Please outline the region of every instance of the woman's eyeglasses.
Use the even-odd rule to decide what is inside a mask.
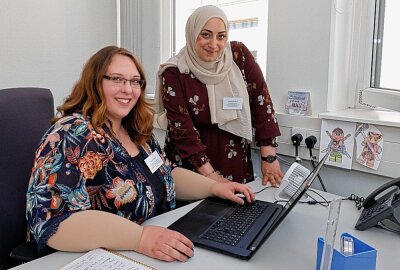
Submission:
[[[134,88],[139,88],[143,87],[145,80],[143,79],[134,79],[130,80],[120,77],[116,76],[112,76],[104,75],[103,78],[109,80],[115,86],[123,87],[126,83],[127,82],[129,82],[131,87]]]

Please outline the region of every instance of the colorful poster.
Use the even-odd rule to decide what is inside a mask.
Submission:
[[[377,171],[382,157],[383,151],[383,138],[382,134],[375,126],[367,124],[359,124],[356,130],[355,137],[356,135],[356,142],[357,162],[362,165]]]
[[[330,152],[329,156],[326,162],[326,164],[348,169],[351,169],[352,159],[353,159],[354,139],[355,131],[356,127],[356,123],[340,121],[330,120],[326,120],[322,120],[321,131],[320,158],[328,152]]]

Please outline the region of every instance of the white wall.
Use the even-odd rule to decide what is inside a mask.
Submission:
[[[320,132],[321,119],[317,118],[320,113],[336,110],[345,109],[347,104],[346,87],[346,78],[349,74],[343,61],[347,57],[346,52],[350,26],[347,20],[349,14],[352,1],[344,0],[300,0],[296,1],[286,0],[269,0],[268,37],[268,50],[267,81],[278,117],[282,135],[279,139],[278,152],[290,158],[295,151],[290,140],[290,131],[292,127],[300,127]],[[321,173],[328,191],[346,196],[352,193],[365,196],[377,187],[388,181],[391,177],[384,177],[369,169],[368,173],[357,171],[361,170],[368,171],[355,163],[352,170],[348,170],[325,166]],[[312,116],[307,117],[291,116],[284,114],[287,91],[309,91],[311,96]],[[398,176],[399,168],[394,165],[394,160],[398,160],[398,154],[392,153],[391,149],[387,149],[385,159],[382,161],[380,171],[385,171],[384,175]],[[388,141],[399,131],[388,127],[380,127],[381,132],[385,131],[384,135]],[[301,156],[308,157],[308,149],[301,147],[300,152]],[[255,166],[259,168],[259,160],[254,161]]]
[[[55,106],[59,105],[71,90],[73,85],[78,78],[85,62],[90,56],[101,48],[108,45],[117,45],[117,21],[116,0],[0,0],[0,89],[27,86],[31,86],[48,88],[52,91],[55,101]]]
[[[274,104],[275,109],[279,112],[284,112],[285,105],[288,91],[307,91],[311,92],[311,101],[313,114],[317,116],[319,112],[326,112],[327,100],[330,39],[331,11],[331,1],[323,0],[310,0],[304,1],[282,0],[269,0],[268,29],[268,61],[266,78]]]

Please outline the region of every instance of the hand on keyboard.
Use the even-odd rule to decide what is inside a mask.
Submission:
[[[249,186],[233,182],[223,183],[215,182],[211,187],[211,192],[214,196],[230,200],[239,204],[244,204],[246,200],[249,204],[250,203],[255,201],[255,195],[254,193]],[[243,194],[242,198],[236,195],[238,193]]]

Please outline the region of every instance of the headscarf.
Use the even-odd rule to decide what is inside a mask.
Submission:
[[[197,55],[195,48],[196,40],[204,26],[211,18],[219,18],[223,21],[228,33],[228,21],[225,14],[219,7],[208,5],[196,9],[190,16],[187,21],[186,28],[186,46],[175,56],[160,66],[158,73],[158,78],[156,84],[156,101],[158,104],[158,113],[163,111],[161,92],[162,86],[162,74],[167,67],[178,67],[180,73],[186,74],[193,73],[197,79],[206,85],[209,101],[211,120],[213,124],[218,124],[219,128],[226,131],[246,139],[250,142],[252,141],[252,132],[251,117],[249,105],[249,99],[245,82],[242,73],[234,61],[229,41],[220,57],[212,62],[206,62],[201,60]],[[243,102],[243,108],[236,110],[223,110],[223,99],[226,97],[242,98]]]

